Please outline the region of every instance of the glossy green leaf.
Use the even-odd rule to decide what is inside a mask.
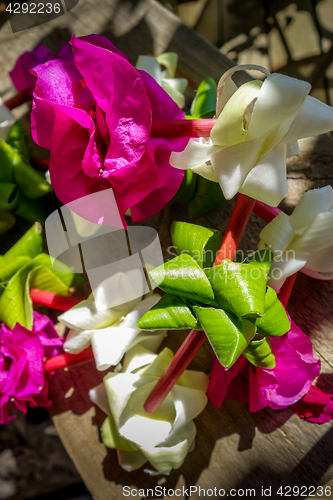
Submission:
[[[139,448],[130,441],[121,436],[118,432],[112,414],[110,414],[104,421],[101,427],[101,437],[104,445],[108,448],[121,450],[126,451],[135,451]]]
[[[215,114],[216,108],[216,97],[217,87],[215,81],[211,78],[207,78],[201,82],[196,92],[196,95],[192,103],[191,108],[191,115],[201,118],[213,118]]]
[[[149,273],[152,280],[165,292],[172,295],[177,295],[195,302],[199,302],[212,305],[216,304],[213,290],[203,270],[189,254],[184,253],[156,268]]]
[[[252,264],[241,264],[232,262],[226,258],[220,265],[204,270],[213,288],[215,295],[217,301],[221,307],[235,314],[239,317],[252,317],[264,315],[265,307],[265,301],[267,277],[264,270]]]
[[[249,321],[239,318],[233,314],[220,309],[193,306],[194,311],[206,334],[215,354],[223,367],[229,369],[244,351],[255,334],[256,330],[255,326]]]
[[[55,259],[56,266],[58,270],[55,270],[49,255],[44,253],[40,253],[34,260],[35,266],[45,266],[54,274],[59,278],[66,287],[66,288],[70,288],[71,286],[75,286],[83,282],[85,279],[84,275],[74,273],[70,267],[63,263]]]
[[[171,238],[178,254],[186,253],[192,256],[201,267],[211,267],[214,261],[222,240],[222,234],[218,231],[205,228],[205,227],[189,223],[176,221],[171,225]]]
[[[13,149],[15,151],[21,155],[25,161],[29,161],[29,151],[28,151],[26,135],[20,121],[16,121],[11,128],[8,134],[6,141]]]
[[[30,288],[34,287],[43,290],[49,290],[64,295],[68,295],[68,287],[49,269],[45,266],[41,265],[38,256],[19,269],[9,281],[0,299],[0,320],[4,322],[12,329],[17,322],[29,329],[32,329],[33,317],[33,311],[32,302],[30,296]]]
[[[21,192],[18,206],[14,213],[19,216],[29,221],[34,222],[38,222],[44,225],[47,215],[46,211],[44,207],[44,200],[42,199],[35,200],[27,197]]]
[[[8,325],[9,328],[13,328],[17,322],[28,329],[32,329],[33,323],[33,310],[32,303],[29,292],[29,274],[33,267],[32,261],[30,261],[17,272],[10,280],[0,298],[0,320]]]
[[[268,280],[268,278],[269,272],[273,258],[273,254],[270,250],[266,249],[264,249],[256,252],[248,256],[244,261],[244,263],[248,263],[252,265],[253,266],[261,268],[265,271]]]
[[[0,235],[1,235],[7,232],[15,224],[16,220],[14,216],[10,213],[2,211],[0,211]],[[1,263],[2,258],[1,256],[0,263]]]
[[[262,335],[271,337],[275,337],[283,335],[289,331],[291,327],[288,317],[285,310],[283,306],[279,300],[275,291],[271,288],[267,286],[267,291],[265,297],[265,310],[264,315],[256,320],[255,324],[257,328],[257,333]]]
[[[275,361],[275,357],[272,351],[271,343],[268,338],[264,337],[257,340],[252,340],[248,346],[243,353],[244,357],[251,363],[256,366],[262,368],[273,369],[276,365]]]
[[[196,190],[192,198],[189,203],[189,216],[192,218],[200,217],[204,215],[211,210],[216,208],[222,205],[227,201],[224,196],[219,184],[211,181],[197,174],[192,174],[197,177]],[[192,171],[189,168],[186,172]]]
[[[20,256],[13,259],[9,262],[7,262],[3,265],[2,266],[2,261],[0,261],[0,281],[4,282],[9,281],[14,274],[22,267],[26,265],[27,263],[31,261],[31,258],[27,256]]]
[[[52,190],[51,186],[46,180],[44,175],[36,170],[23,160],[19,154],[15,153],[15,157],[13,166],[15,179],[24,194],[29,198],[35,199],[39,198]]]
[[[7,211],[12,211],[16,209],[19,203],[20,193],[18,186],[16,184],[7,182],[0,182],[0,210]]]
[[[13,246],[3,257],[1,261],[1,266],[11,261],[15,258],[21,256],[27,256],[33,258],[42,252],[43,245],[42,229],[40,223],[35,223]]]
[[[1,164],[0,173],[0,181],[13,183],[15,179],[14,174],[13,166],[15,158],[16,153],[10,145],[8,144],[0,137],[0,166]]]
[[[148,311],[137,323],[138,327],[144,330],[153,330],[166,329],[170,330],[174,329],[178,330],[183,329],[201,329],[200,325],[197,321],[191,309],[181,297],[166,294],[161,298],[159,302]]]

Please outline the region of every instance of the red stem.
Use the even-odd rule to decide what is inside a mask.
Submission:
[[[29,89],[27,89],[23,91],[18,93],[12,98],[8,100],[3,103],[5,106],[11,110],[27,102],[31,99],[31,97],[29,93]]]
[[[151,133],[151,137],[209,137],[211,130],[216,123],[216,119],[197,119],[193,120],[153,120],[152,123]]]
[[[33,288],[30,291],[30,296],[32,300],[35,304],[52,308],[57,310],[66,311],[73,307],[75,305],[79,303],[84,299],[80,298],[68,296],[65,296],[48,291],[40,290]]]
[[[253,210],[253,212],[257,215],[263,220],[268,223],[272,221],[281,211],[280,209],[275,207],[271,207],[261,202],[257,201],[256,200]]]
[[[47,372],[55,371],[59,369],[68,367],[72,365],[76,365],[83,364],[90,362],[94,360],[93,352],[90,346],[89,348],[77,354],[65,353],[46,360],[44,364],[44,371]]]
[[[298,273],[297,272],[287,278],[284,283],[278,295],[278,297],[281,302],[284,306],[286,308],[288,304],[291,293]]]
[[[192,330],[187,337],[175,355],[170,364],[157,383],[144,404],[144,408],[147,413],[154,413],[162,403],[167,395],[176,383],[181,375],[185,370],[193,359],[195,355],[206,340],[206,334],[202,331]],[[213,265],[218,265],[226,258],[233,260],[251,214],[255,203],[255,200],[244,195],[239,194],[220,247]]]
[[[35,165],[44,169],[47,170],[49,169],[49,161],[50,160],[41,158],[33,157],[32,159],[31,157],[31,162],[35,164]]]

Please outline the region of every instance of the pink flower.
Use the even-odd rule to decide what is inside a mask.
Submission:
[[[58,197],[64,204],[102,190],[112,188],[122,217],[127,209],[131,208],[132,219],[137,223],[157,213],[176,194],[184,175],[169,165],[170,150],[183,150],[188,139],[175,139],[169,140],[150,137],[152,119],[184,119],[182,111],[157,83],[145,72],[136,70],[128,61],[127,57],[106,38],[97,34],[84,37],[71,39],[75,61],[63,60],[54,60],[34,68],[33,72],[38,78],[34,94],[32,118],[32,131],[34,139],[39,145],[51,150],[50,171],[52,185]],[[100,207],[91,207],[91,222],[98,222],[102,215]]]
[[[32,97],[36,82],[36,77],[29,72],[34,67],[54,59],[71,59],[73,58],[71,46],[66,43],[60,49],[57,54],[54,54],[49,51],[45,45],[38,46],[33,50],[25,53],[18,59],[14,68],[10,73],[11,78],[17,90],[21,92],[28,89],[31,96]]]
[[[271,339],[272,346],[276,361],[276,367],[272,369],[257,368],[247,362],[244,357],[240,357],[232,368],[226,372],[215,357],[213,361],[210,384],[207,394],[211,402],[219,408],[225,397],[235,399],[245,403],[249,402],[250,412],[256,412],[267,406],[273,409],[282,409],[299,401],[310,389],[312,382],[318,375],[320,371],[320,361],[313,358],[311,341],[292,321],[290,331],[284,336]]]
[[[308,421],[320,424],[325,423],[333,419],[333,395],[323,391],[319,387],[312,385],[309,391],[300,401],[293,405],[293,408],[296,414],[302,418]]]
[[[34,330],[30,331],[18,324],[11,330],[3,323],[0,328],[0,424],[11,422],[14,417],[9,415],[10,411],[14,409],[27,412],[27,405],[48,407],[52,403],[47,399],[48,389],[48,378],[44,377],[43,362],[44,357],[50,357],[58,354],[63,343],[63,339],[59,338],[50,319],[38,312],[34,312]]]

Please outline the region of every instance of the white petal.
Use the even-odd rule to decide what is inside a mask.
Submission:
[[[177,383],[170,392],[172,398],[176,409],[176,417],[173,424],[172,429],[169,435],[169,439],[171,438],[192,420],[203,411],[207,403],[207,397],[203,391],[180,386]]]
[[[144,456],[140,450],[132,452],[121,450],[117,450],[117,456],[119,464],[125,471],[130,472],[138,469],[147,462],[147,458]]]
[[[130,344],[129,349],[130,349],[139,343],[143,347],[155,353],[159,347],[164,339],[167,335],[167,330],[158,330],[156,331],[150,331],[152,332],[145,331],[141,331],[134,339]]]
[[[172,78],[175,77],[176,72],[178,63],[178,54],[174,52],[169,52],[159,55],[156,59],[159,64],[165,66],[168,72],[168,76]]]
[[[247,141],[240,144],[223,149],[211,156],[211,161],[220,184],[224,195],[226,199],[231,199],[238,192],[246,177],[257,162],[258,157],[264,138],[261,138],[253,141]]]
[[[219,117],[226,104],[232,96],[237,90],[237,85],[233,82],[234,81],[230,78],[225,81],[220,81],[222,80],[221,78],[217,88],[217,96],[216,113],[216,117]]]
[[[203,141],[190,139],[185,149],[181,153],[172,152],[170,158],[170,163],[173,167],[185,170],[189,168],[194,169],[192,168],[200,166],[205,162],[210,160],[211,155],[220,150],[222,148],[215,146],[210,142],[205,142]]]
[[[162,87],[165,91],[180,108],[183,108],[185,105],[185,97],[180,91],[173,87],[167,79],[163,79],[162,82]]]
[[[145,71],[146,72],[155,79],[156,83],[157,82],[160,86],[162,82],[161,75],[161,71],[160,66],[158,62],[154,57],[148,56],[139,55],[136,66],[136,69]]]
[[[82,330],[84,331],[76,330],[70,330],[63,347],[65,352],[70,352],[68,353],[76,354],[80,352],[89,347],[94,331],[92,330]]]
[[[173,469],[178,469],[183,463],[191,447],[196,435],[196,428],[194,423],[192,421],[174,436],[167,441],[164,446],[160,446],[148,449],[142,449],[142,451],[152,465],[157,470],[159,474],[168,474]],[[157,475],[154,471],[146,470],[144,471],[152,475]]]
[[[278,292],[283,284],[286,278],[297,272],[305,266],[309,254],[296,254],[293,252],[288,251],[282,256],[281,260],[273,260],[270,270],[270,278],[267,284],[273,288],[274,290]]]
[[[287,158],[295,156],[299,154],[299,146],[297,141],[287,142]],[[282,142],[285,143],[285,141]]]
[[[275,207],[287,196],[288,191],[287,187],[286,164],[286,150],[285,145],[279,145],[260,160],[247,176],[239,192],[251,197],[268,205]]]
[[[310,96],[308,96],[305,100],[301,113],[296,117],[287,134],[283,141],[288,142],[325,133],[333,130],[333,108]]]
[[[8,128],[16,121],[15,117],[12,113],[7,106],[2,105],[2,100],[0,97],[0,128]]]
[[[188,80],[184,78],[163,78],[162,81],[162,86],[164,89],[164,83],[168,84],[168,85],[182,94],[185,92],[188,85]]]
[[[324,249],[312,252],[311,253],[307,261],[305,268],[317,272],[328,273],[333,272],[333,246],[329,246]]]
[[[136,346],[127,351],[123,362],[123,366],[122,373],[130,373],[135,371],[139,368],[141,368],[153,362],[157,357],[157,355],[141,345],[136,345]]]
[[[219,182],[214,169],[210,161],[208,162],[203,164],[197,167],[193,167],[191,170],[195,173],[203,177],[204,178],[213,182]]]
[[[249,123],[247,139],[250,140],[266,135],[272,131],[283,122],[301,110],[305,99],[311,89],[311,85],[306,82],[275,73],[268,76],[264,82],[259,92],[257,100]]]
[[[214,145],[229,147],[245,141],[247,137],[247,127],[246,112],[251,103],[255,101],[259,93],[262,82],[258,80],[253,80],[242,85],[232,96],[225,105],[214,126],[211,131],[210,137]],[[249,114],[249,118],[251,116],[252,108]]]
[[[274,218],[271,222],[264,227],[259,236],[264,242],[271,251],[277,251],[283,253],[291,242],[294,236],[294,232],[292,226],[290,225],[289,218],[285,213],[281,212],[278,216]]]
[[[318,273],[318,272],[308,269],[305,266],[302,270],[303,273],[313,278],[321,280],[329,280],[333,279],[333,272]]]
[[[289,248],[298,252],[313,252],[327,247],[333,244],[333,213],[329,211],[327,212],[323,212],[317,215],[301,236],[290,244]]]
[[[186,371],[182,374],[177,383],[179,385],[195,389],[202,391],[205,393],[208,387],[209,383],[209,377],[203,372],[191,370],[184,370]]]
[[[116,309],[106,309],[99,311],[97,311],[94,299],[91,295],[88,299],[81,302],[64,313],[59,316],[58,320],[69,328],[79,330],[90,330],[98,328],[102,328],[114,324],[124,314]]]
[[[331,186],[325,186],[325,187],[308,191],[304,193],[289,219],[291,226],[296,230],[309,225],[312,221],[319,213],[328,211],[333,205],[333,190]]]
[[[97,369],[103,371],[107,369],[111,366],[116,366],[121,360],[132,341],[136,336],[138,332],[132,328],[127,328],[122,326],[116,327],[110,327],[98,330],[95,331],[92,337],[91,342]]]
[[[89,390],[89,397],[91,401],[95,404],[107,415],[111,413],[104,384],[103,381],[102,383],[95,387]]]

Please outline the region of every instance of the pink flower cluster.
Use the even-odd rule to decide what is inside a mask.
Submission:
[[[215,356],[213,360],[210,385],[207,392],[209,398],[216,408],[220,406],[225,398],[235,399],[243,403],[248,403],[251,412],[255,412],[267,407],[277,410],[291,406],[300,417],[316,423],[323,423],[333,419],[333,406],[332,395],[325,393],[312,384],[320,371],[320,361],[313,357],[311,342],[302,330],[292,322],[290,331],[284,336],[271,339],[272,346],[276,361],[276,367],[272,369],[266,369],[255,367],[248,362],[242,355],[233,366],[227,371],[222,367]]]
[[[51,403],[48,399],[48,377],[44,375],[43,362],[44,358],[52,357],[58,354],[62,348],[63,340],[57,335],[50,318],[34,311],[34,323],[33,332],[17,324],[11,331],[4,323],[0,327],[0,424],[6,424],[16,417],[8,415],[11,410],[18,410],[27,413],[27,405],[33,406],[49,407]]]
[[[179,189],[184,173],[171,167],[169,161],[170,151],[182,151],[188,139],[150,138],[152,120],[171,119],[185,119],[181,110],[152,77],[143,71],[138,71],[129,63],[128,58],[105,37],[98,35],[91,35],[80,38],[72,37],[73,58],[53,59],[34,68],[31,72],[38,78],[35,88],[31,121],[33,138],[41,146],[50,150],[51,155],[49,167],[52,185],[60,201],[65,204],[102,190],[112,188],[121,216],[130,208],[133,221],[138,222],[157,214]],[[101,206],[90,206],[90,216],[92,223],[101,220]]]

